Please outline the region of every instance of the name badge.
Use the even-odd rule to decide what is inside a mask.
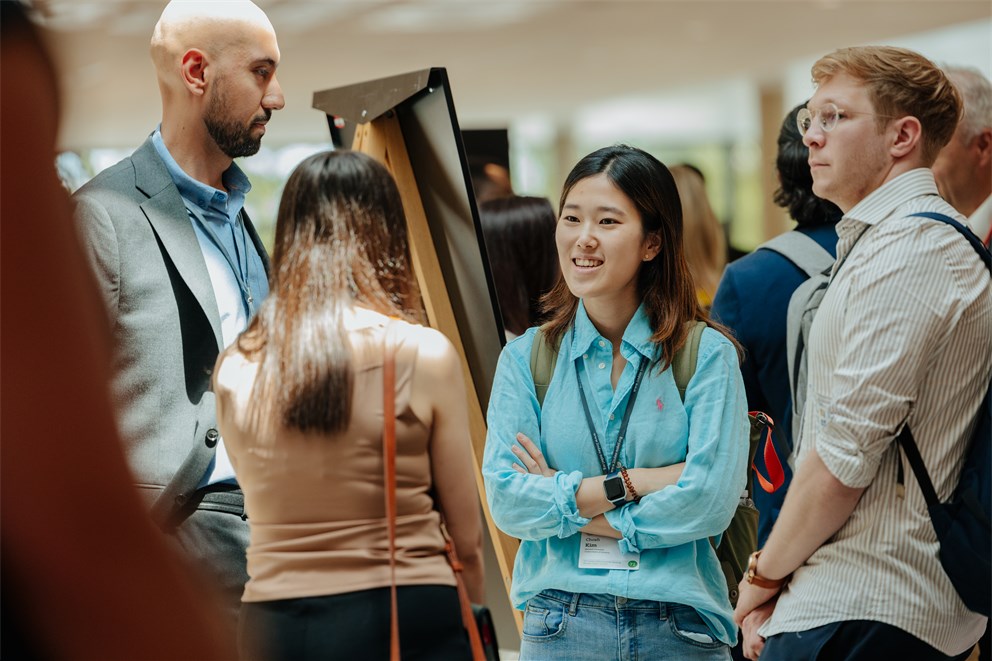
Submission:
[[[581,544],[579,556],[578,567],[585,569],[599,569],[638,570],[640,565],[639,553],[624,553],[619,546],[619,540],[613,538],[585,533],[581,533]]]

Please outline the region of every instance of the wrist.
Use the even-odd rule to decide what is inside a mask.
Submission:
[[[641,497],[633,482],[629,472],[627,468],[623,466],[620,466],[619,470],[626,487],[628,502],[632,502],[636,503],[640,501]]]
[[[779,589],[789,580],[790,574],[780,578],[775,578],[762,573],[762,568],[758,568],[762,551],[758,550],[750,555],[745,573],[745,580],[750,584],[756,585],[758,587],[769,589]]]
[[[638,500],[651,493],[658,490],[655,486],[651,478],[651,470],[643,468],[628,468],[627,471],[632,484],[638,496]]]

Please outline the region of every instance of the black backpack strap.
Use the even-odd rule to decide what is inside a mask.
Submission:
[[[920,212],[909,215],[909,217],[921,217],[945,223],[955,228],[960,234],[966,238],[985,265],[988,270],[992,273],[992,255],[977,236],[971,230],[961,223],[947,215],[936,212]]]
[[[932,508],[940,504],[939,500],[907,421],[897,439],[902,448],[920,486],[928,508]],[[907,217],[920,217],[948,224],[958,231],[971,245],[988,270],[992,273],[992,255],[977,236],[966,226],[947,215],[937,212],[917,212]],[[898,484],[903,484],[902,466],[899,465]]]
[[[908,425],[905,423],[897,439],[902,448],[919,484],[928,509],[932,508],[940,504],[939,500],[914,438]],[[900,474],[899,483],[902,479]]]

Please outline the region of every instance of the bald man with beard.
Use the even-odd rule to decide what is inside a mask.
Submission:
[[[232,635],[245,580],[248,530],[242,495],[216,427],[214,394],[208,390],[215,359],[242,332],[267,292],[268,256],[242,206],[251,184],[232,159],[257,153],[272,111],[284,107],[283,95],[275,74],[280,55],[274,30],[264,13],[249,1],[171,2],[164,10],[151,38],[151,53],[162,97],[162,122],[132,155],[98,175],[75,194],[75,219],[101,289],[114,334],[113,392],[130,468],[155,520],[202,575],[221,591],[228,606]]]

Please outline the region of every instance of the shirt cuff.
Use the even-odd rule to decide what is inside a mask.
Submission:
[[[635,542],[635,538],[637,531],[631,514],[628,510],[632,507],[637,507],[637,504],[629,504],[620,508],[608,511],[605,514],[608,523],[622,534],[622,538],[618,540],[621,551],[625,553],[640,553],[640,549]]]
[[[824,437],[819,437],[816,442],[816,451],[822,461],[832,475],[844,485],[849,488],[861,488],[869,486],[877,473],[880,463],[880,458],[868,455],[858,446],[852,442],[841,441]]]
[[[555,504],[561,515],[561,522],[558,533],[559,538],[563,539],[574,535],[592,520],[579,514],[575,495],[583,479],[582,473],[578,471],[567,473],[560,471],[554,475],[554,494]]]

